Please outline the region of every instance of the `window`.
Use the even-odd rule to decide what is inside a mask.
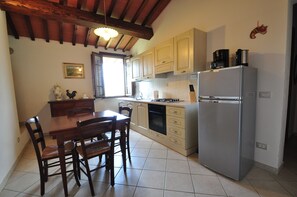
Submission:
[[[93,87],[96,99],[97,98],[110,97],[125,96],[126,85],[125,64],[124,60],[125,56],[121,55],[102,53],[96,54],[98,53],[92,53],[92,61],[93,83]]]

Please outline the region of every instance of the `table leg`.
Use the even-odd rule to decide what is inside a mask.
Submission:
[[[121,127],[121,141],[120,139],[121,149],[122,153],[123,163],[124,172],[126,172],[126,144],[125,129],[125,125]]]
[[[64,140],[62,136],[57,136],[57,141],[59,156],[60,165],[62,178],[63,183],[64,191],[65,196],[68,196],[68,194],[67,181],[66,172],[65,157],[65,153]]]

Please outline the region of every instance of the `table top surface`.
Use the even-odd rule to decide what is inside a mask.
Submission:
[[[77,121],[82,121],[87,120],[92,118],[103,117],[117,116],[117,123],[125,122],[129,120],[129,117],[126,116],[110,110],[106,110],[104,111],[94,112],[91,114],[82,114],[74,116],[66,116],[52,117],[48,120],[46,121],[40,120],[43,130],[49,133],[49,135],[53,135],[60,132],[69,130],[74,129],[77,127]]]

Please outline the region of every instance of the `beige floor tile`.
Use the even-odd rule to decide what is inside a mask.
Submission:
[[[149,153],[150,149],[138,148],[134,148],[132,152],[131,151],[131,156],[142,157],[147,157]]]
[[[217,176],[198,175],[192,175],[192,179],[194,187],[195,193],[205,194],[216,195],[226,195],[226,194]]]
[[[246,176],[247,179],[250,180],[268,180],[273,181],[274,179],[274,178],[270,172],[264,170],[257,167],[253,167]]]
[[[103,196],[106,197],[133,197],[135,191],[135,187],[131,186],[121,185],[116,185],[118,184],[114,185],[114,187],[112,187],[110,186],[107,190]]]
[[[291,197],[292,195],[287,192],[279,183],[275,181],[263,180],[250,180],[250,182],[255,189],[261,196],[262,197]]]
[[[38,165],[37,160],[33,159],[35,160],[29,159],[28,159],[25,158],[21,159],[19,163],[17,165],[15,170],[20,171],[31,173],[39,173],[39,169]]]
[[[249,197],[260,197],[260,196],[254,189],[247,180],[238,181],[234,181],[230,179],[220,176],[219,175],[219,179],[224,189],[228,196],[232,196]]]
[[[139,169],[143,169],[146,159],[147,158],[141,157],[135,157],[131,156],[131,160],[132,160],[130,163],[128,159],[127,162],[127,164],[126,162],[127,168]]]
[[[153,142],[151,141],[138,141],[135,145],[134,149],[135,148],[149,148],[147,149],[151,148],[151,146]]]
[[[39,182],[39,174],[37,174],[27,173],[20,177],[16,180],[12,182],[9,182],[4,188],[8,190],[16,191],[21,192],[25,191],[27,188],[31,187],[34,183]]]
[[[211,195],[199,194],[195,194],[195,197],[224,197],[221,195]]]
[[[93,183],[95,194],[96,197],[102,197],[109,187],[109,184],[100,182],[93,182]],[[73,195],[75,197],[91,197],[91,192],[89,187],[89,183],[87,182],[83,184],[75,194],[70,194]]]
[[[186,192],[194,192],[193,185],[192,181],[191,176],[190,174],[186,174],[174,173],[167,172],[166,174],[165,181],[165,189],[168,190],[172,190]]]
[[[152,170],[165,171],[166,165],[166,159],[149,158],[148,158],[147,159],[143,168],[144,169],[148,170]]]
[[[186,173],[188,173],[189,175],[190,171],[188,161],[178,160],[167,159],[166,170],[168,172]]]
[[[125,174],[122,168],[115,178],[115,183],[120,184],[134,186],[136,186],[138,182],[142,171],[137,169],[127,169]]]
[[[145,188],[137,187],[135,192],[134,197],[163,197],[163,190],[154,189],[150,188]]]
[[[6,191],[5,189],[0,192],[0,197],[14,197],[18,195],[19,193],[19,192],[7,190]]]
[[[168,149],[167,158],[170,159],[183,160],[187,160],[187,157],[184,156],[172,150]]]
[[[44,197],[64,197],[64,190],[62,182],[59,183],[61,184],[59,184],[47,193],[46,193]],[[68,180],[68,185],[67,183],[68,188],[68,192],[69,196],[74,196],[80,189],[80,188],[76,183],[75,179],[73,178],[69,179]],[[88,186],[88,182],[84,180],[80,180],[80,184],[82,185],[87,184]]]
[[[297,182],[281,181],[278,182],[288,191],[288,192],[294,196],[297,196]]]
[[[297,174],[296,174],[293,172],[287,169],[283,168],[277,175],[273,174],[272,175],[276,180],[280,181],[284,181],[297,182]]]
[[[215,175],[215,172],[214,172],[210,170],[198,163],[198,161],[192,160],[188,160],[189,165],[191,174],[195,174],[208,175]]]
[[[167,147],[157,142],[153,142],[151,148],[152,149],[166,150],[169,149]]]
[[[138,186],[142,187],[146,187],[158,189],[164,189],[165,172],[157,171],[143,170],[139,179],[139,181],[137,185]]]
[[[164,193],[164,197],[195,197],[195,194],[193,193],[180,192],[172,191],[166,191],[165,189]]]
[[[161,158],[166,159],[167,157],[167,151],[166,149],[162,150],[164,149],[159,150],[161,149],[150,149],[150,151],[148,155],[149,158]]]

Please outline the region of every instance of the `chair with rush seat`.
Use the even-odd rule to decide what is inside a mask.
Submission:
[[[129,136],[130,132],[130,119],[129,121],[125,123],[125,128],[126,126],[125,130],[126,130],[125,134],[126,140],[125,148],[128,152],[128,157],[130,162],[131,161],[130,150]],[[127,116],[131,119],[132,113],[132,109],[131,107],[121,106],[119,108],[119,113]],[[118,131],[117,130],[115,139],[117,142],[116,141],[115,146],[120,146],[120,131]],[[121,151],[119,151],[114,152],[117,153]]]
[[[48,175],[48,170],[53,167],[60,166],[58,151],[58,146],[52,145],[46,146],[43,131],[39,122],[39,117],[35,116],[27,120],[25,124],[30,136],[31,140],[33,144],[38,163],[40,176],[40,192],[42,197],[45,192],[45,182],[47,182],[49,176],[57,175],[62,173],[60,172],[53,173]],[[73,142],[65,142],[65,156],[66,164],[71,163],[73,164],[73,169],[66,171],[66,173],[70,172],[74,172],[75,179],[78,186],[80,186],[80,183],[78,179],[77,156],[75,149],[75,146]]]
[[[114,184],[114,144],[115,136],[116,120],[116,116],[111,117],[103,117],[95,118],[83,121],[78,121],[77,126],[79,133],[79,139],[80,145],[78,145],[76,149],[81,159],[79,159],[79,163],[83,165],[85,168],[80,167],[80,169],[88,178],[90,188],[92,196],[96,195],[95,194],[91,174],[91,172],[103,167],[110,171],[110,180],[112,187]],[[105,164],[101,164],[94,168],[90,169],[88,160],[93,158],[99,156],[103,155],[104,154],[106,159]],[[101,135],[106,132],[111,132],[111,138],[104,138],[92,141],[91,139],[95,138],[99,135]]]

